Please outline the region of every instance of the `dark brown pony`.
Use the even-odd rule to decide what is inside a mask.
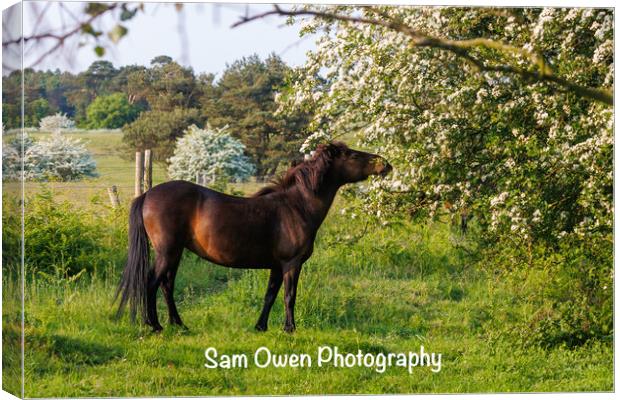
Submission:
[[[175,278],[181,257],[185,248],[214,263],[229,267],[267,269],[271,271],[263,309],[255,328],[261,332],[267,329],[268,317],[280,287],[284,281],[286,319],[283,330],[290,332],[295,330],[294,311],[297,284],[302,265],[311,255],[316,234],[328,211],[339,188],[345,184],[364,180],[371,175],[386,175],[392,168],[381,156],[350,149],[341,142],[318,146],[313,157],[290,168],[278,182],[262,189],[250,198],[231,196],[185,181],[172,181],[158,185],[134,200],[130,210],[128,260],[117,292],[121,297],[118,313],[129,303],[132,320],[139,312],[144,320],[155,332],[162,329],[157,317],[156,302],[157,289],[161,287],[168,307],[170,323],[183,326],[173,298]],[[153,267],[149,268],[149,238],[156,254]]]

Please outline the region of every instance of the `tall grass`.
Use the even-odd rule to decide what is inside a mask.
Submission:
[[[258,270],[236,270],[215,266],[186,253],[179,271],[176,292],[179,310],[190,331],[166,325],[162,334],[151,334],[145,327],[130,324],[127,318],[115,321],[112,297],[122,265],[115,260],[73,280],[48,278],[36,273],[29,278],[26,293],[26,397],[261,394],[386,393],[524,391],[612,390],[612,344],[594,340],[576,348],[556,347],[547,349],[522,343],[510,328],[526,322],[536,307],[525,288],[516,288],[476,265],[472,259],[453,245],[454,235],[446,224],[417,225],[405,222],[390,226],[379,226],[362,236],[364,222],[351,221],[333,211],[319,234],[314,255],[303,267],[296,310],[298,330],[293,336],[282,332],[283,308],[280,296],[273,309],[268,332],[260,334],[252,329],[261,307],[269,272]],[[421,344],[430,351],[443,353],[442,371],[436,374],[420,367],[410,376],[405,369],[393,368],[382,374],[367,368],[254,368],[234,370],[204,368],[204,349],[215,346],[220,353],[244,353],[250,356],[259,346],[267,346],[273,353],[313,353],[322,345],[336,345],[344,352],[361,350],[372,353],[417,350]],[[166,321],[167,312],[160,297],[158,306],[161,319]],[[5,286],[9,296],[13,286]]]
[[[112,210],[107,204],[106,186],[119,185],[124,208],[132,197],[132,162],[120,159],[111,150],[122,136],[118,132],[84,133],[88,148],[95,154],[102,176],[95,181],[48,185],[49,191],[34,186],[26,188],[27,249],[25,315],[25,393],[26,397],[211,395],[226,394],[418,393],[536,391],[608,391],[613,389],[612,332],[595,332],[572,341],[579,324],[599,315],[566,319],[587,308],[574,308],[571,294],[580,290],[579,270],[612,256],[597,247],[536,254],[536,262],[525,269],[516,256],[519,250],[500,243],[493,252],[480,253],[475,246],[476,230],[463,237],[444,223],[418,224],[403,220],[384,226],[340,215],[338,202],[318,234],[314,254],[302,269],[296,312],[298,331],[292,335],[283,333],[284,313],[281,293],[272,311],[268,333],[256,333],[253,328],[259,314],[268,278],[268,271],[228,269],[210,264],[187,252],[180,266],[175,291],[179,311],[189,331],[166,325],[167,311],[160,296],[158,307],[165,331],[155,336],[145,327],[114,319],[113,297],[126,254],[126,209]],[[220,353],[252,353],[262,345],[278,353],[313,353],[322,345],[337,345],[342,351],[393,352],[425,349],[444,354],[441,373],[416,368],[411,376],[406,370],[393,368],[382,374],[367,368],[278,368],[233,370],[204,368],[204,350],[215,346]],[[5,196],[3,220],[3,330],[4,387],[16,391],[19,387],[19,348],[21,321],[21,290],[17,273],[19,238],[19,204]],[[257,190],[257,183],[234,188],[248,193]],[[156,167],[155,182],[166,179],[164,169]],[[610,301],[593,297],[590,303],[610,307]],[[563,302],[565,309],[555,307]]]

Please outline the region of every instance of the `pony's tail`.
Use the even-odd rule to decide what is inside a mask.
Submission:
[[[139,312],[144,321],[147,322],[147,288],[150,271],[149,264],[149,248],[148,237],[144,226],[142,210],[145,197],[145,193],[134,200],[131,206],[129,217],[129,245],[127,262],[119,285],[116,291],[115,300],[121,295],[121,299],[116,316],[118,318],[122,315],[125,305],[129,303],[131,320],[135,322],[136,316]]]

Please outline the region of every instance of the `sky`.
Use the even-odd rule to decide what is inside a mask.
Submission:
[[[130,31],[115,46],[106,40],[110,45],[104,57],[100,58],[95,55],[94,49],[95,43],[91,41],[80,47],[80,42],[85,40],[85,35],[78,35],[60,50],[53,53],[34,66],[35,69],[57,69],[78,72],[85,70],[94,60],[101,59],[111,61],[116,67],[131,64],[149,65],[151,59],[159,55],[169,55],[176,61],[186,66],[190,66],[197,72],[221,73],[227,65],[238,59],[255,53],[264,58],[273,52],[282,57],[287,64],[294,66],[303,65],[307,51],[314,48],[314,37],[299,38],[299,25],[287,26],[283,17],[271,17],[259,20],[234,28],[230,26],[248,11],[250,15],[271,9],[270,5],[253,4],[249,5],[233,4],[185,3],[179,12],[172,3],[146,3],[144,12],[140,12],[131,20],[123,23]],[[24,4],[24,32],[25,36],[51,31],[57,33],[66,32],[61,26],[71,26],[73,16],[83,20],[84,3],[70,2],[59,3],[33,2]],[[42,53],[56,42],[49,39],[38,47],[26,48],[24,64],[29,67],[38,60]],[[111,16],[103,19],[93,27],[107,32],[118,20]]]

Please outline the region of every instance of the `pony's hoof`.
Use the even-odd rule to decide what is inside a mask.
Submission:
[[[284,327],[284,331],[288,333],[294,333],[296,329],[295,325],[285,325]]]
[[[189,329],[186,325],[181,322],[173,321],[174,322],[170,322],[170,325],[178,329],[185,331],[189,331]]]
[[[161,325],[159,326],[152,327],[152,333],[156,334],[161,332],[163,331],[163,327]]]
[[[259,332],[263,332],[267,331],[267,326],[265,325],[260,324],[256,324],[255,326],[255,330]]]

